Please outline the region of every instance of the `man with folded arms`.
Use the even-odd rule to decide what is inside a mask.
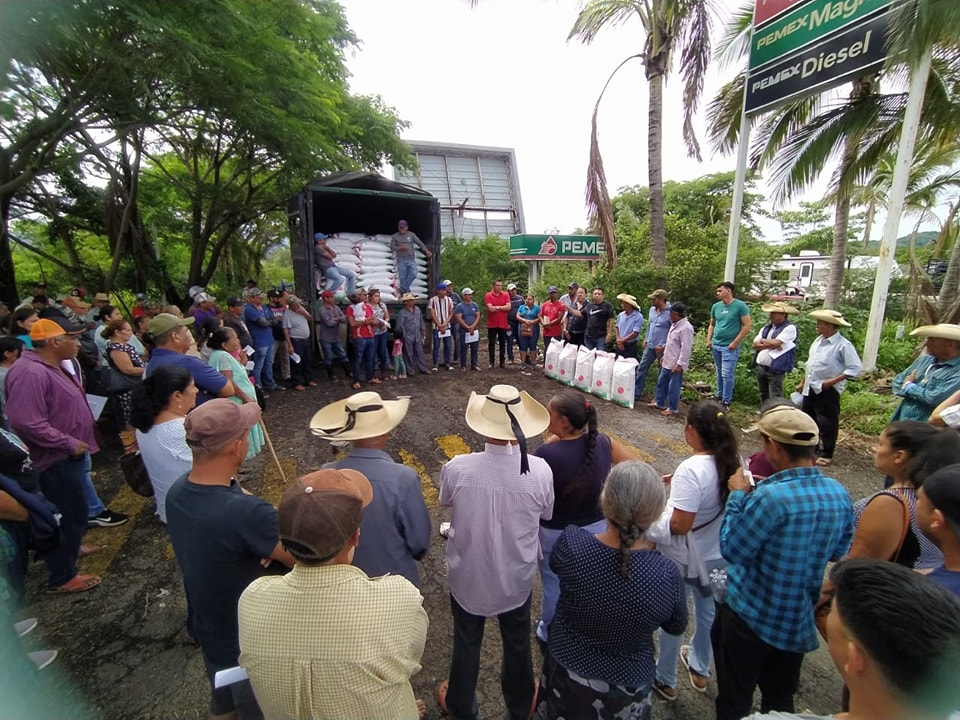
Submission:
[[[291,568],[295,560],[279,543],[276,511],[272,505],[242,490],[235,477],[247,455],[250,429],[261,420],[260,409],[256,403],[237,405],[228,399],[213,399],[191,411],[184,421],[186,441],[193,454],[192,470],[173,483],[166,497],[167,528],[183,578],[188,608],[188,629],[199,644],[211,686],[209,718],[259,719],[263,717],[248,680],[221,688],[214,688],[215,672],[237,666],[240,652],[237,618],[237,604],[241,594],[252,581],[264,574],[273,561]]]
[[[392,718],[414,720],[420,716],[420,707],[409,680],[419,670],[429,622],[418,590],[405,578],[394,575],[372,578],[351,563],[361,539],[361,518],[375,494],[365,474],[349,469],[322,469],[296,480],[285,492],[279,506],[279,536],[284,547],[297,560],[292,572],[285,576],[256,579],[243,593],[239,602],[241,663],[248,672],[266,718]]]

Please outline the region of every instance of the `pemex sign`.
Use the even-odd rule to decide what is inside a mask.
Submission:
[[[756,0],[755,25],[751,39],[749,70],[745,100],[746,111],[751,114],[764,111],[775,105],[828,89],[848,79],[871,72],[882,64],[885,54],[885,40],[888,12],[894,0]]]
[[[602,238],[598,236],[576,235],[525,235],[510,236],[510,260],[548,260],[552,259],[573,260],[598,260],[604,252],[604,244]]]

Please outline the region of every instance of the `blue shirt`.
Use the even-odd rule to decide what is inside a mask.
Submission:
[[[228,382],[226,376],[211,367],[201,359],[163,348],[156,348],[151,352],[150,359],[144,374],[147,378],[159,367],[171,366],[185,368],[190,372],[199,391],[196,400],[197,407],[208,400],[215,398]]]
[[[749,494],[739,491],[730,492],[720,533],[721,554],[730,563],[727,570],[728,605],[765,643],[788,652],[809,652],[819,647],[812,609],[819,597],[826,563],[845,556],[853,535],[853,507],[848,493],[840,483],[823,475],[818,467],[787,469],[770,476]]]
[[[268,306],[260,306],[259,308],[249,303],[244,306],[243,316],[252,337],[255,349],[272,346],[274,340],[272,328],[274,317],[272,312]],[[257,321],[261,319],[265,320],[270,324],[266,327],[262,327]]]
[[[415,470],[395,462],[386,452],[364,448],[353,448],[344,460],[323,465],[324,468],[345,468],[359,471],[368,478],[373,489],[373,500],[363,511],[360,528],[363,541],[356,549],[353,564],[372,577],[388,574],[401,575],[419,588],[421,584],[416,561],[424,557],[429,547],[431,532],[430,518],[422,493],[420,479]]]
[[[670,313],[670,303],[667,303],[664,309],[658,312],[655,306],[651,306],[649,311],[647,329],[645,338],[648,348],[655,348],[665,345],[668,332],[671,326]]]
[[[619,573],[620,550],[602,544],[590,532],[575,526],[568,526],[558,539],[551,554],[550,565],[559,578],[560,592],[555,615],[549,627],[549,651],[560,664],[585,678],[633,687],[649,686],[655,676],[653,632],[662,627],[668,633],[678,635],[684,633],[688,618],[683,582],[676,564],[657,551],[641,550],[630,552],[628,580]]]
[[[532,306],[528,306],[524,303],[517,311],[518,317],[528,320],[531,320],[537,317],[541,311],[540,305],[536,304]]]
[[[462,317],[462,321],[468,325],[472,325],[476,320],[479,314],[479,307],[476,302],[470,301],[472,302],[461,302],[456,305],[454,311],[455,316],[460,314]],[[462,326],[459,326],[461,330],[463,330]]]
[[[622,310],[618,315],[616,325],[617,331],[621,339],[635,332],[636,336],[628,342],[638,342],[643,329],[644,319],[641,312],[635,309],[629,314]]]
[[[951,571],[946,569],[945,566],[940,566],[929,573],[928,577],[956,595],[960,598],[960,571]]]
[[[937,406],[960,388],[960,355],[946,362],[940,362],[931,355],[925,353],[914,361],[907,369],[896,375],[893,381],[893,393],[904,398],[892,416],[892,421],[905,420],[928,421],[932,412]],[[913,383],[905,384],[905,379],[912,372],[916,378]]]

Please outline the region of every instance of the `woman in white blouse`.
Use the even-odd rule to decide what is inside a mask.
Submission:
[[[161,522],[166,523],[165,499],[169,486],[192,468],[192,454],[185,440],[184,417],[196,404],[197,388],[189,371],[181,367],[167,366],[156,369],[133,393],[131,423],[136,429],[136,436],[140,452],[152,484],[157,508],[157,514]]]

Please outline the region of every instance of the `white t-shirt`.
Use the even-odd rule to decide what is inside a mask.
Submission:
[[[682,462],[676,469],[672,478],[669,503],[671,507],[687,512],[696,512],[692,528],[706,525],[692,534],[692,539],[697,543],[701,558],[705,561],[721,558],[719,537],[722,520],[717,516],[722,510],[719,481],[713,455],[693,455]]]
[[[796,347],[797,333],[796,326],[789,322],[781,331],[776,338],[773,337],[773,329],[767,334],[767,339],[774,339],[780,340],[782,344],[780,350],[766,349],[760,350],[757,355],[757,364],[769,367],[773,360],[788,352],[792,349]],[[764,339],[762,328],[753,341],[758,341]]]
[[[183,475],[192,469],[192,454],[185,440],[184,418],[177,418],[154,425],[146,434],[136,430],[136,436],[140,452],[153,487],[158,516],[162,522],[166,524],[165,497],[171,485]]]

